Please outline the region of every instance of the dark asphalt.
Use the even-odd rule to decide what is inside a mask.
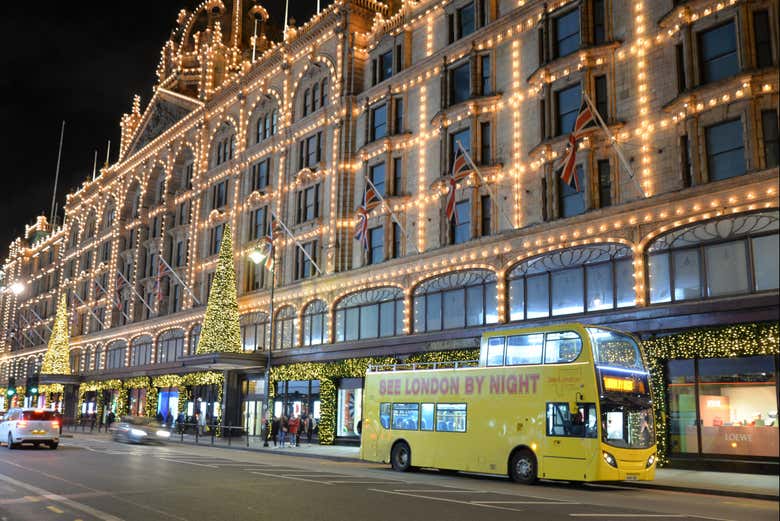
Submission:
[[[501,479],[458,475],[449,477],[430,470],[398,475],[382,465],[333,461],[295,456],[176,445],[160,446],[125,446],[104,439],[65,439],[57,451],[28,448],[12,451],[0,447],[0,521],[183,520],[203,521],[216,520],[330,521],[373,520],[379,521],[570,520],[701,520],[777,520],[778,508],[774,502],[683,493],[598,486],[574,486],[567,484],[544,484],[532,487],[520,486]]]

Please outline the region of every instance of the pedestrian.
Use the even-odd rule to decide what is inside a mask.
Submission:
[[[277,445],[277,440],[279,436],[280,428],[280,418],[277,416],[275,416],[272,421],[271,428],[271,436],[275,448]]]
[[[156,419],[159,424],[162,424],[164,420],[164,418],[161,412],[159,410],[156,415]]]
[[[296,447],[299,445],[300,419],[299,417],[294,417],[289,420],[288,425],[288,431],[290,435],[291,445]]]
[[[90,432],[92,433],[94,430],[96,422],[96,415],[94,412],[89,415],[90,419]]]
[[[111,426],[114,422],[116,418],[115,412],[111,411],[108,413],[107,420],[107,426],[106,424],[107,431],[110,430]]]
[[[169,429],[173,429],[173,417],[172,413],[169,408],[165,420],[165,424]]]
[[[183,411],[178,414],[176,421],[177,425],[177,429],[179,433],[183,433],[184,425],[186,419]]]
[[[280,442],[279,444],[281,448],[284,448],[287,434],[288,430],[288,421],[286,416],[282,415],[280,421],[279,428],[280,426],[279,432],[279,436]]]

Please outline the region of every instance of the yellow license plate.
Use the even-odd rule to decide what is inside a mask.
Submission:
[[[639,479],[639,475],[637,474],[627,474],[625,479],[628,481],[635,481]]]
[[[42,430],[34,430],[33,429],[32,434],[37,435],[45,434],[46,431]]]

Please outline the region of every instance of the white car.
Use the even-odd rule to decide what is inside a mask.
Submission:
[[[30,443],[37,447],[44,443],[51,449],[57,449],[59,442],[59,432],[60,422],[53,409],[21,408],[13,408],[8,411],[0,425],[0,442],[6,442],[9,449],[15,449],[23,443]]]

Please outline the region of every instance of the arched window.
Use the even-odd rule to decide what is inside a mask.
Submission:
[[[125,358],[127,349],[127,345],[125,341],[119,340],[121,341],[115,341],[108,345],[106,349],[106,360],[105,365],[106,369],[116,369],[125,367]]]
[[[275,336],[274,349],[286,349],[295,346],[295,333],[297,329],[297,320],[295,311],[292,306],[284,306],[277,314],[275,322]]]
[[[323,78],[321,82],[320,94],[321,98],[320,102],[320,106],[323,107],[327,105],[328,80],[327,78]]]
[[[81,372],[82,353],[80,348],[72,349],[69,354],[69,362],[70,370],[72,374],[77,374]],[[28,370],[28,374],[31,374]],[[33,362],[34,365],[34,359]]]
[[[102,361],[103,351],[102,346],[99,345],[95,347],[94,362],[94,370],[97,371],[101,370],[103,367]]]
[[[321,345],[327,341],[327,307],[326,303],[320,300],[316,300],[307,305],[303,314],[303,346]]]
[[[172,362],[180,358],[184,355],[184,330],[180,329],[174,329],[162,333],[158,338],[158,344],[156,352],[156,363],[167,363]]]
[[[341,299],[336,305],[335,324],[336,342],[340,342],[399,335],[403,333],[403,310],[404,302],[402,289],[390,287],[382,287],[350,294]]]
[[[68,243],[68,249],[73,248],[77,246],[79,230],[78,223],[72,225],[70,232],[70,235]]]
[[[130,366],[138,366],[151,364],[152,356],[153,340],[151,336],[141,336],[132,340],[131,351]]]
[[[494,324],[498,322],[496,276],[491,270],[472,270],[470,271],[461,271],[434,278],[423,282],[414,290],[414,332],[420,332]]]
[[[86,222],[85,232],[84,236],[84,240],[86,241],[93,238],[95,235],[95,229],[97,220],[94,214],[95,213],[91,213],[88,218]]]
[[[89,345],[84,352],[83,363],[84,371],[87,372],[92,370],[92,359],[93,347]]]
[[[319,84],[315,83],[312,88],[311,111],[314,112],[317,110],[319,101],[320,91]]]
[[[268,328],[269,321],[267,313],[258,312],[245,315],[241,317],[241,329],[242,347],[245,352],[250,352],[258,350],[264,350],[268,344],[268,335],[270,330]]]
[[[649,300],[651,304],[776,290],[779,286],[778,241],[778,211],[765,212],[739,215],[708,221],[673,231],[657,238],[650,246],[647,253]]]
[[[193,327],[190,331],[189,338],[189,350],[188,354],[192,355],[196,354],[197,350],[197,346],[200,338],[201,330],[201,325],[199,324]]]
[[[304,92],[302,111],[304,117],[305,116],[309,113],[310,95],[310,89],[306,88]]]
[[[106,208],[104,212],[102,226],[102,230],[110,229],[113,224],[115,216],[115,210],[113,202],[110,202]]]
[[[635,305],[632,251],[629,247],[619,244],[599,244],[590,246],[561,250],[522,262],[509,270],[507,287],[509,310],[509,320],[513,321],[611,309]]]

